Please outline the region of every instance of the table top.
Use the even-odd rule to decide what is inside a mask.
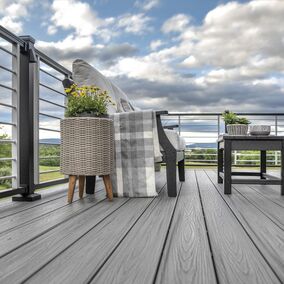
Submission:
[[[256,140],[254,141],[263,140],[270,140],[268,141],[275,140],[284,140],[284,136],[267,135],[259,136],[261,135],[256,136],[252,135],[233,135],[223,134],[225,135],[220,135],[218,138],[218,142],[221,142],[225,140]]]

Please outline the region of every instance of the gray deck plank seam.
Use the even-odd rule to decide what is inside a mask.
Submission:
[[[28,223],[38,219],[47,215],[48,215],[69,205],[67,202],[63,205],[60,205],[60,206],[49,211],[41,215],[39,215],[26,221],[21,222],[20,224],[10,228],[6,229],[2,231],[0,231],[0,237],[3,234],[8,233],[6,232],[12,231],[18,228],[23,226]],[[85,196],[81,199],[78,198],[72,201],[74,202],[72,203],[79,202],[83,199],[84,199],[88,198]],[[104,190],[102,189],[101,189],[96,192],[98,193]],[[66,194],[64,197],[66,198]]]
[[[130,201],[130,198],[127,198],[123,204],[122,204],[117,208],[110,213],[93,226],[87,231],[84,233],[78,238],[73,242],[67,246],[64,250],[60,251],[57,255],[52,258],[42,266],[35,271],[28,277],[21,282],[24,283],[27,281],[38,272],[46,266],[56,258],[63,253],[68,249],[82,238],[97,226],[110,216],[120,208],[128,202]]]
[[[258,205],[251,201],[250,200],[250,199],[245,196],[238,188],[239,187],[232,186],[234,189],[235,190],[240,194],[247,200],[255,207],[260,211],[269,219],[282,230],[284,231],[284,226],[283,224],[279,225],[279,223],[271,217],[261,208],[257,206]],[[268,200],[270,201],[269,198]]]
[[[32,205],[31,203],[32,206],[25,207],[22,209],[12,213],[8,215],[2,216],[0,216],[0,219],[5,219],[3,218],[9,217],[22,212],[28,210],[42,205],[56,200],[64,197],[65,196],[67,195],[65,194],[61,194],[63,195],[57,196],[57,197],[52,199],[46,200],[43,202],[34,204]],[[77,190],[77,188],[75,192],[79,191]],[[15,209],[17,209],[16,207]]]
[[[196,170],[194,170],[195,177],[197,185],[199,198],[201,206],[203,218],[205,226],[207,238],[211,255],[214,271],[217,283],[220,283],[216,266],[215,262],[214,255],[211,242],[209,233],[208,228],[207,222],[204,209],[202,198],[201,196],[199,183],[197,177]]]
[[[43,231],[39,234],[35,236],[27,241],[26,241],[15,247],[9,251],[1,255],[0,256],[1,257],[3,257],[9,254],[17,249],[22,246],[39,237],[43,235],[47,232],[59,226],[69,220],[73,218],[75,216],[70,216],[72,217],[67,218],[64,220],[58,223],[53,226],[52,226],[48,229]],[[90,209],[95,206],[99,203],[104,201],[107,198],[103,198],[103,199],[95,203],[91,206],[85,209],[77,213],[80,214]]]
[[[267,215],[265,216],[269,219],[282,230],[284,231],[284,226],[282,223],[281,225],[271,217],[262,209],[257,206],[257,205],[250,201],[250,203],[265,215]],[[245,198],[249,201],[249,199],[240,191],[236,188],[235,187],[233,188],[237,191]]]
[[[251,201],[240,189],[237,188],[240,186],[244,186],[240,184],[232,184],[232,188],[238,192],[240,194],[246,199],[255,207],[260,211],[276,225],[282,230],[284,231],[284,224],[281,223],[276,220],[272,217],[255,203],[256,202]],[[264,198],[264,200],[269,200],[267,201],[271,202],[275,203],[269,199],[265,197]],[[224,197],[221,194],[222,198]],[[212,182],[214,184],[212,180],[210,179]],[[204,172],[208,175],[205,171]],[[263,196],[264,195],[261,195],[259,196]],[[279,206],[278,203],[277,206]],[[282,207],[281,205],[280,207]],[[279,195],[280,197],[280,194]]]
[[[91,283],[96,276],[108,260],[113,254],[115,251],[123,241],[126,237],[128,234],[137,223],[139,220],[143,215],[149,207],[158,196],[157,196],[153,198],[152,199],[150,203],[149,201],[149,203],[146,207],[141,213],[140,215],[125,234],[120,240],[108,256],[105,260],[92,276],[89,280],[88,283],[88,284]],[[165,190],[166,182],[164,185],[158,193],[159,195],[163,189],[164,190]]]
[[[172,213],[170,220],[169,225],[167,229],[163,244],[162,248],[158,262],[156,270],[152,284],[156,283],[156,281],[157,277],[161,262],[164,252],[166,245],[167,240],[169,235],[169,233],[172,223],[174,215],[176,211],[176,209],[180,195],[183,186],[183,182],[181,182],[176,199],[176,200]]]
[[[208,172],[204,171],[205,173],[208,177],[212,183],[215,189],[224,201],[227,206],[243,229],[246,234],[249,238],[255,247],[263,258],[264,260],[273,272],[277,278],[280,282],[281,284],[282,282],[278,275],[265,257],[260,249],[243,224],[240,219],[236,214],[234,211],[216,187],[215,183],[213,181],[207,173]],[[247,199],[250,204],[251,202]],[[260,209],[256,207],[258,210]]]
[[[284,208],[284,204],[279,203],[265,195],[259,191],[251,185],[249,185],[247,186],[256,192],[260,195],[264,197],[274,203],[278,205],[279,206]]]
[[[65,192],[61,194],[61,192],[56,194],[56,195],[59,195],[53,198],[54,197],[48,196],[44,196],[44,199],[42,199],[34,204],[32,203],[19,204],[19,203],[16,205],[20,205],[19,208],[24,207],[23,209],[19,210],[8,215],[2,216],[0,216],[0,220],[1,219],[14,215],[32,208],[34,208],[61,198],[63,198],[67,196],[67,188],[64,189]],[[95,192],[97,192],[103,189],[104,188],[101,181],[99,181],[99,188],[98,190],[96,186]],[[11,204],[6,204],[2,206],[0,206],[0,211],[5,210],[5,208],[10,206],[11,207]],[[75,195],[78,191],[78,186],[76,186],[74,194],[75,192]],[[39,190],[41,191],[37,191],[37,193],[43,192],[46,190]],[[46,199],[50,197],[52,199]],[[28,205],[26,206],[20,206],[22,205]],[[18,208],[11,208],[17,210],[16,209]]]
[[[279,277],[278,276],[267,262],[266,258],[263,257],[263,255],[255,245],[251,238],[248,234],[243,225],[237,217],[235,213],[230,207],[226,201],[224,204],[224,198],[222,192],[219,192],[216,187],[214,183],[208,176],[204,170],[200,172],[204,172],[204,176],[206,176],[208,180],[208,185],[210,185],[215,192],[215,196],[220,200],[223,207],[227,212],[231,214],[230,216],[233,217],[234,223],[238,228],[240,225],[240,229],[243,229],[238,231],[240,237],[244,235],[244,238],[248,238],[244,241],[249,241],[249,245],[247,242],[247,247],[250,248],[249,254],[246,255],[249,256],[255,256],[259,257],[258,261],[256,261],[252,262],[252,264],[257,266],[252,267],[258,269],[263,265],[269,269],[266,274],[259,274],[259,275],[262,279],[267,278],[265,280],[266,282],[260,282],[261,283],[276,283],[276,282],[267,282],[268,280],[269,279],[271,281],[273,276],[277,283],[282,283],[279,279]],[[219,267],[223,266],[222,261],[220,264],[219,262]],[[248,273],[244,270],[241,272],[246,274],[245,275]],[[201,179],[200,175],[197,179]],[[254,255],[254,252],[258,253],[256,254],[258,255]],[[258,275],[254,272],[254,276]],[[239,276],[238,272],[235,276]],[[240,283],[238,282],[233,282],[236,283]],[[242,245],[242,249],[244,248]],[[255,282],[255,283],[259,283],[259,282]],[[261,265],[260,267],[258,266]]]

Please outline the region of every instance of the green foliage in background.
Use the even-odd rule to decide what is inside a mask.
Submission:
[[[12,152],[12,145],[9,143],[0,143],[0,158],[11,158]],[[11,175],[11,161],[1,161],[0,164],[0,176],[7,176]],[[0,189],[4,189],[12,187],[11,186],[11,180],[9,179],[4,179],[0,180]],[[1,136],[0,134],[0,139],[8,139],[8,135],[4,134],[2,134]]]
[[[39,149],[40,163],[39,161],[40,166],[59,166],[60,164],[60,157],[59,159],[60,153],[60,145],[40,145]],[[49,157],[51,158],[48,158]]]
[[[200,149],[196,148],[196,149],[185,150],[185,160],[187,165],[201,164],[215,164],[217,159],[217,149]],[[237,151],[238,156],[234,161],[234,155],[232,155],[233,161],[239,166],[258,166],[260,163],[260,155],[259,151]],[[277,165],[280,165],[280,152],[271,151],[267,151],[267,166],[275,166],[275,162],[277,161]]]

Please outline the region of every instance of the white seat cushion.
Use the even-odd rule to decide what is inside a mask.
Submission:
[[[186,146],[185,139],[179,136],[178,132],[175,130],[168,129],[164,129],[165,132],[169,140],[174,147],[177,151],[181,151],[185,150]]]

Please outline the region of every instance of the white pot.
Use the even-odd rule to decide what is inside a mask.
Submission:
[[[271,131],[271,127],[268,125],[252,125],[249,127],[249,131],[251,135],[269,135]]]
[[[247,135],[248,133],[248,125],[242,124],[231,124],[227,125],[227,130],[229,135]]]

